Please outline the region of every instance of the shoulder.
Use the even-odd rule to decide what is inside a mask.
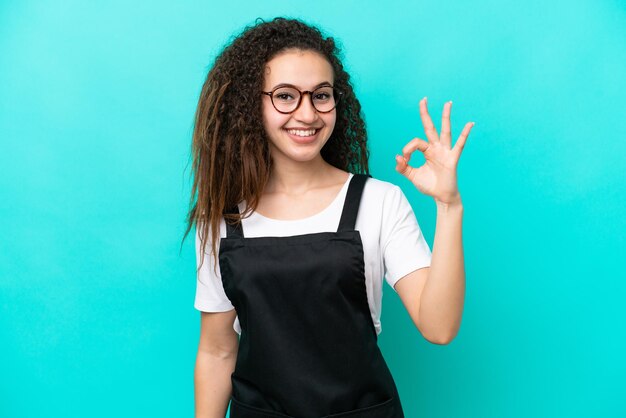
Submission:
[[[363,199],[369,202],[378,201],[381,205],[384,200],[394,196],[401,195],[403,194],[399,186],[392,183],[374,178],[368,178],[363,189]]]
[[[392,188],[399,187],[394,184],[390,182],[382,180],[372,177],[368,177],[366,184],[367,187],[378,190],[388,190]]]
[[[397,185],[387,181],[369,178],[366,182],[363,192],[360,210],[367,214],[368,217],[373,217],[380,218],[381,224],[393,224],[398,220],[414,214],[411,205],[402,189]]]
[[[363,217],[373,224],[385,224],[392,221],[406,211],[406,206],[408,202],[400,187],[390,182],[373,178],[368,178],[364,187],[359,210]]]

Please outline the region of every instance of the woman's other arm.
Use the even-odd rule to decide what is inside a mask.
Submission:
[[[201,330],[194,375],[195,397],[195,418],[225,418],[232,390],[231,381],[231,375],[234,370],[238,349],[238,336],[232,326],[236,316],[235,309],[225,312],[201,312]]]
[[[433,343],[447,344],[454,338],[460,327],[465,295],[465,276],[462,240],[462,227],[463,207],[457,181],[457,165],[468,136],[475,123],[467,123],[453,147],[451,141],[451,125],[450,118],[452,102],[447,102],[444,106],[442,117],[441,134],[438,134],[427,110],[427,98],[420,100],[420,114],[428,142],[416,137],[403,148],[402,156],[396,156],[396,170],[409,179],[421,192],[434,198],[437,206],[437,217],[434,243],[430,268],[417,270],[398,281],[395,287],[414,322],[424,337]],[[412,153],[417,150],[421,151],[426,161],[421,167],[415,168],[408,164]]]

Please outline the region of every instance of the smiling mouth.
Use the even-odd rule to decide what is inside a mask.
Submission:
[[[313,135],[320,129],[286,129],[288,133],[294,135],[302,137],[314,136]]]

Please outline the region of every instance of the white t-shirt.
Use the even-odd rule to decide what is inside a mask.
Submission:
[[[399,187],[385,181],[369,178],[364,187],[355,228],[360,232],[364,251],[365,275],[368,303],[377,334],[382,331],[381,322],[382,292],[383,276],[392,288],[398,280],[418,269],[430,266],[431,251],[425,240],[409,202]],[[322,211],[310,217],[297,220],[278,220],[267,218],[255,212],[241,221],[245,237],[280,236],[289,236],[323,232],[335,232],[338,227],[348,187],[352,174],[349,178],[331,204]],[[197,286],[194,306],[197,310],[207,312],[225,312],[234,308],[224,291],[218,262],[217,275],[214,270],[214,258],[211,254],[210,241],[206,247],[203,264],[197,275]],[[197,265],[200,265],[200,242],[197,228],[196,235],[196,245]],[[222,218],[220,229],[220,237],[226,237],[225,223]],[[232,328],[241,333],[240,323],[236,317]]]

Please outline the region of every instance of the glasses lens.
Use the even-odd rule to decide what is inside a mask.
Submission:
[[[325,86],[317,89],[311,94],[312,98],[313,104],[316,109],[321,112],[328,112],[335,108],[338,100],[338,95],[337,97],[336,92],[331,86]]]
[[[278,111],[283,112],[289,112],[293,111],[297,107],[300,97],[299,91],[293,88],[289,87],[282,87],[275,90],[272,95],[272,100],[275,107]]]

